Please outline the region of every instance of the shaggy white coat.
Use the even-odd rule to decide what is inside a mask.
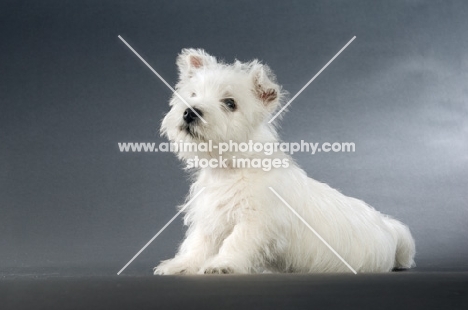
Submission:
[[[185,211],[184,223],[188,226],[187,235],[175,257],[161,262],[153,271],[158,275],[224,273],[254,273],[262,271],[303,273],[322,272],[351,272],[270,190],[270,186],[358,272],[386,272],[396,268],[409,268],[414,265],[415,245],[409,229],[402,223],[378,212],[363,201],[346,196],[325,184],[312,179],[286,154],[277,152],[270,156],[260,153],[230,152],[223,154],[223,158],[288,158],[290,167],[273,169],[269,171],[251,168],[206,168],[198,170],[187,200],[205,188]],[[275,128],[267,122],[279,107],[283,94],[273,75],[267,66],[255,61],[248,63],[236,62],[230,65],[219,62],[202,50],[187,49],[182,51],[177,60],[180,73],[180,80],[176,87],[177,92],[193,107],[201,111],[206,124],[199,120],[187,125],[182,116],[187,107],[175,94],[170,103],[172,108],[163,120],[161,130],[172,142],[206,142],[211,139],[214,144],[231,140],[237,142],[273,142],[278,140]],[[193,158],[218,158],[219,154],[214,152],[177,152],[182,161]],[[223,103],[223,98],[233,98],[237,106],[233,111]]]

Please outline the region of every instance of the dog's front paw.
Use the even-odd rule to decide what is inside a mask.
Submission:
[[[191,265],[180,260],[176,258],[168,260],[166,260],[161,262],[158,266],[154,268],[154,275],[167,275],[188,274],[196,274],[198,270],[198,269]]]
[[[206,267],[208,268],[204,268],[201,273],[206,274],[232,274],[234,273],[234,269],[230,267]]]
[[[198,272],[198,274],[242,274],[249,273],[249,269],[246,265],[244,269],[244,265],[234,261],[221,259],[212,259],[203,266]]]

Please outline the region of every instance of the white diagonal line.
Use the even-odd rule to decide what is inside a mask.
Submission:
[[[268,188],[288,207],[305,225],[323,242],[340,260],[355,274],[357,274],[357,272],[339,255],[322,237],[304,220],[287,202],[271,187]]]
[[[166,81],[163,77],[146,62],[133,47],[128,44],[119,34],[118,37],[136,56],[154,73],[181,101],[197,115],[197,117],[201,119],[204,123],[208,123],[196,112],[196,110],[191,107],[181,95],[179,95],[177,91],[168,83]]]
[[[118,275],[124,271],[144,250],[165,230],[185,209],[194,201],[205,188],[204,186],[193,198],[188,201],[185,205],[174,217],[169,220],[167,224],[163,226],[155,236],[133,257],[117,274]]]
[[[283,112],[292,102],[293,101],[317,78],[329,65],[332,62],[340,55],[342,51],[348,47],[356,37],[357,36],[354,36],[334,57],[314,76],[311,80],[300,89],[298,93],[287,102],[278,113],[267,123],[270,123],[279,116],[279,114]]]

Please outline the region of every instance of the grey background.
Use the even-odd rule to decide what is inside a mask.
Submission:
[[[468,3],[463,1],[178,1],[165,2],[145,1],[126,2],[107,1],[3,1],[0,5],[0,209],[0,265],[3,273],[45,272],[61,274],[114,274],[176,213],[175,206],[182,203],[189,186],[188,177],[173,154],[119,153],[117,142],[164,142],[157,132],[171,93],[116,36],[121,35],[173,86],[177,80],[175,57],[183,47],[199,47],[226,61],[260,59],[271,66],[283,87],[293,95],[355,34],[358,38],[294,102],[282,121],[281,136],[285,141],[356,142],[356,152],[343,154],[298,154],[294,157],[310,176],[362,200],[408,224],[417,242],[417,270],[467,270],[468,238],[468,145]],[[127,270],[124,274],[148,274],[158,261],[172,256],[185,231],[178,218]]]

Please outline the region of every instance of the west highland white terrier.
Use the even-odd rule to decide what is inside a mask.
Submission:
[[[293,273],[345,272],[351,270],[300,220],[299,215],[357,272],[386,272],[396,268],[409,268],[414,265],[415,245],[408,227],[396,220],[380,213],[362,201],[345,195],[323,183],[307,177],[306,173],[296,164],[288,154],[278,150],[269,155],[261,152],[233,150],[222,152],[214,146],[211,150],[177,150],[178,157],[187,162],[196,158],[206,160],[224,158],[225,166],[198,168],[187,201],[202,191],[185,210],[184,224],[188,226],[186,237],[174,258],[163,261],[154,269],[154,273],[161,275],[184,274],[197,274],[256,273],[263,271]],[[215,145],[228,142],[245,143],[252,141],[256,143],[274,143],[279,141],[274,125],[267,123],[280,106],[284,93],[269,68],[256,60],[246,63],[237,61],[232,64],[222,63],[202,50],[184,49],[177,59],[180,76],[175,93],[170,102],[171,109],[162,122],[161,131],[172,143],[211,143]],[[277,160],[276,168],[268,169],[235,166],[235,159],[262,160]],[[296,211],[296,216],[271,189]]]

